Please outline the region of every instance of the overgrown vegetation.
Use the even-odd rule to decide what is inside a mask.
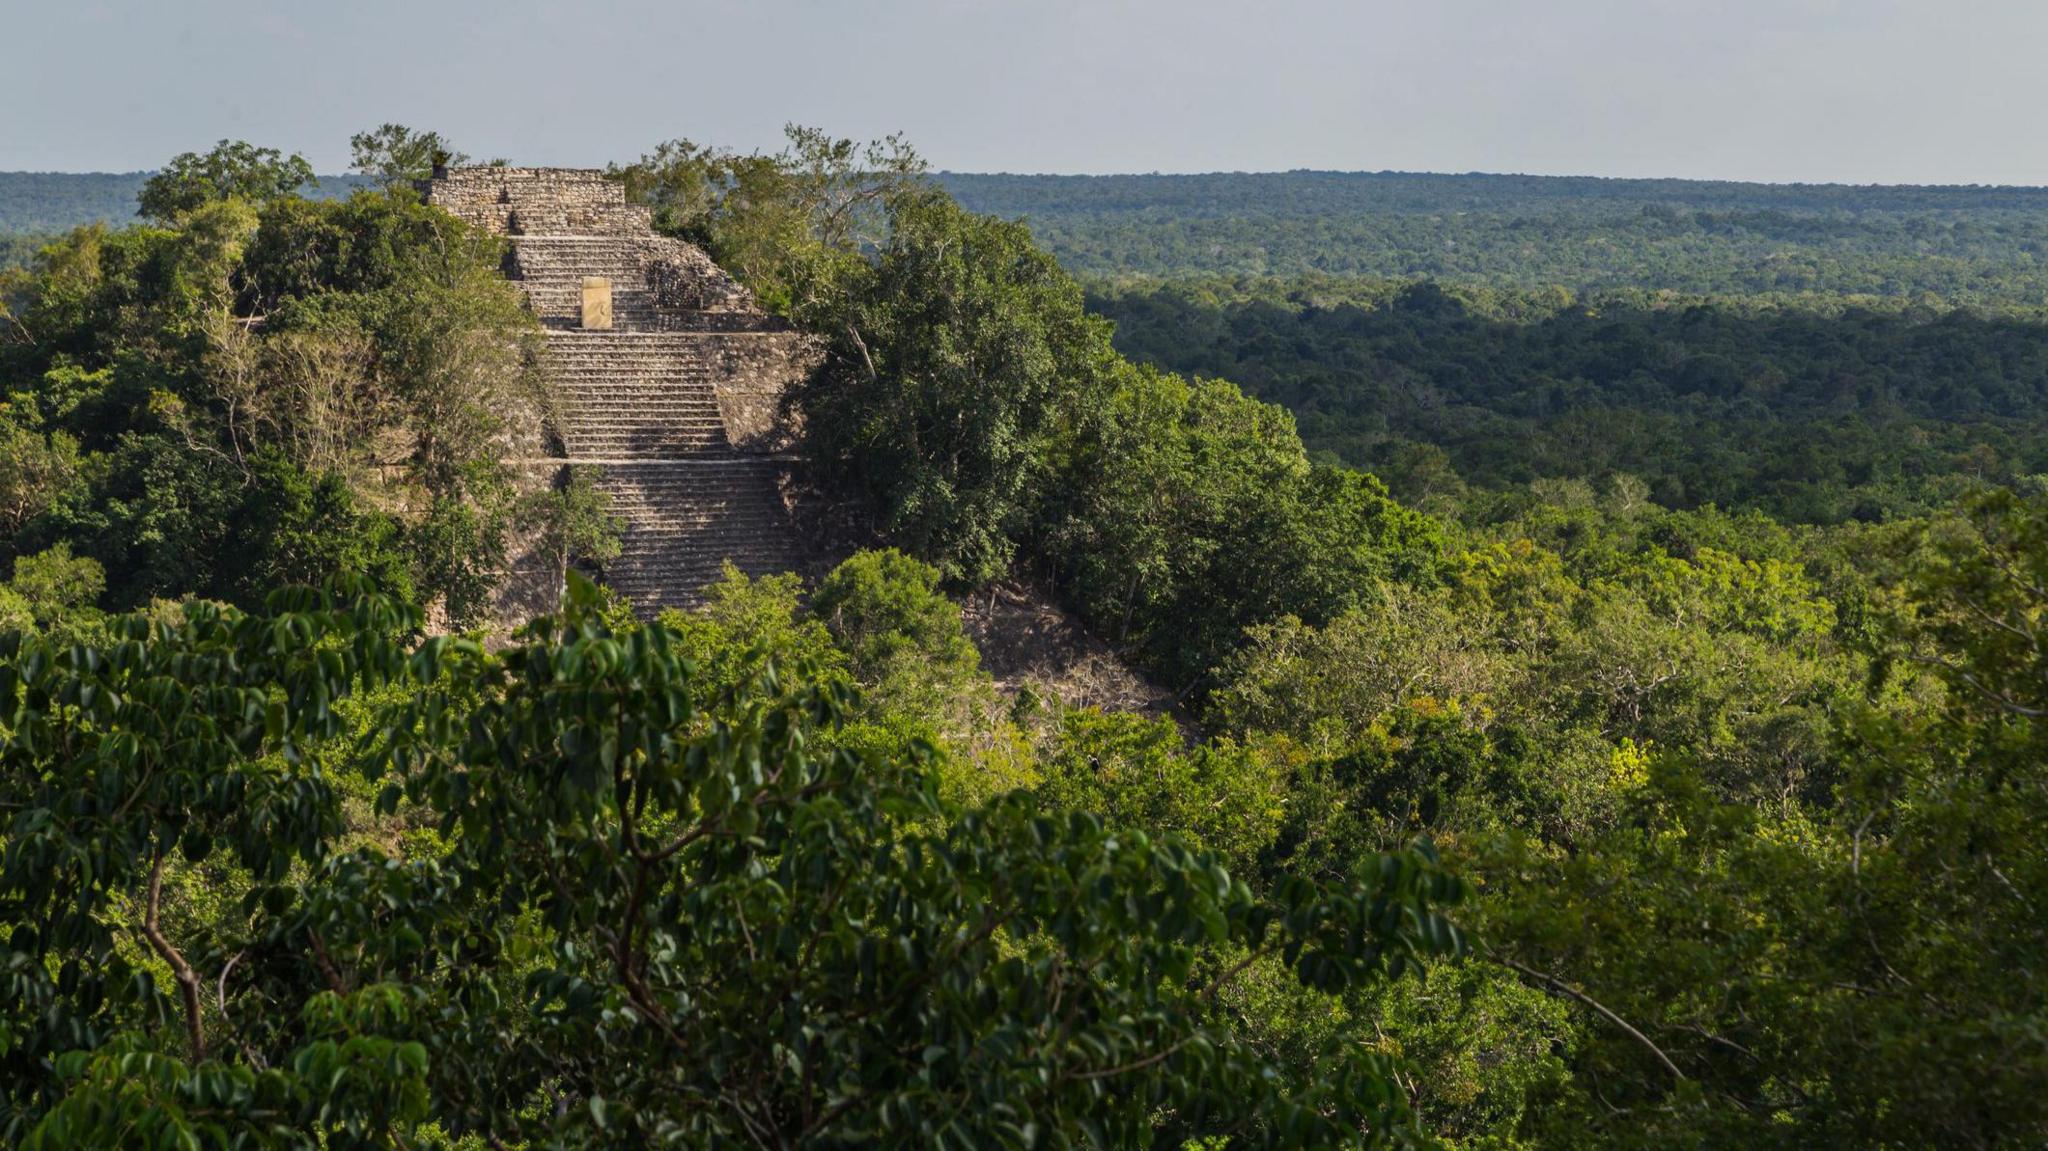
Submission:
[[[423,204],[407,189],[313,202],[296,196],[304,161],[229,144],[206,157],[180,157],[144,189],[152,224],[114,231],[95,224],[52,242],[10,287],[0,431],[10,449],[0,467],[1,562],[65,544],[109,573],[105,607],[136,608],[155,598],[200,595],[255,606],[272,588],[345,568],[374,574],[386,588],[438,608],[459,625],[483,620],[499,573],[516,493],[502,462],[507,432],[544,403],[530,368],[535,333],[513,287],[499,277],[500,243]]]
[[[1939,424],[2030,436],[2034,327],[1978,316],[1735,307],[1616,310],[1389,286],[1336,303],[1205,284],[1106,298],[1149,359],[1208,353],[1304,413],[1314,457],[1286,409],[1119,355],[1111,327],[1022,225],[968,213],[929,184],[914,153],[798,132],[777,157],[664,145],[619,178],[827,343],[826,363],[798,396],[819,481],[853,503],[876,542],[817,582],[727,574],[702,610],[645,622],[568,573],[563,611],[501,647],[423,630],[418,603],[457,604],[476,536],[434,527],[437,506],[523,517],[561,558],[604,546],[587,483],[500,505],[450,396],[496,407],[489,381],[445,370],[482,333],[517,344],[484,250],[448,262],[482,242],[400,195],[210,202],[159,228],[73,234],[18,287],[1,508],[16,560],[0,596],[0,676],[0,1078],[7,1136],[45,1149],[147,1139],[221,1146],[914,1146],[1994,1147],[2048,1139],[2048,853],[2041,622],[2048,613],[2048,491],[2013,467],[1853,482],[1740,429],[1776,419],[1811,441],[1836,404],[1891,402],[1873,475],[1905,475]],[[1180,696],[1176,717],[1108,714],[993,688],[949,598],[999,578],[1035,582]],[[1356,378],[1396,394],[1428,372],[1562,438],[1542,397],[1574,378],[1699,399],[1681,430],[1729,463],[1612,448],[1596,419],[1570,441],[1457,440],[1431,470],[1428,404],[1373,418]],[[166,568],[121,566],[102,541],[171,556],[191,520],[123,518],[210,492],[251,543]],[[223,479],[140,501],[136,459]],[[364,479],[363,442],[396,443],[394,475]],[[208,342],[216,311],[246,343],[238,361]],[[356,396],[368,409],[298,408],[304,395]],[[307,390],[303,379],[388,382],[388,390]]]
[[[941,798],[929,754],[914,742],[885,755],[845,743],[845,680],[768,651],[723,682],[684,657],[685,638],[663,624],[610,629],[588,584],[578,584],[568,612],[497,655],[470,641],[429,640],[408,658],[397,644],[419,621],[376,596],[280,597],[259,617],[197,605],[168,620],[121,620],[117,647],[62,650],[14,637],[0,697],[10,716],[6,797],[38,818],[12,831],[0,876],[17,959],[53,951],[90,974],[59,979],[32,962],[9,969],[6,1119],[30,1148],[206,1141],[243,1146],[390,1146],[445,1135],[570,1144],[1143,1141],[1163,1112],[1185,1136],[1285,1145],[1404,1142],[1418,1136],[1385,1058],[1340,1042],[1297,1078],[1235,1028],[1217,1000],[1253,958],[1294,960],[1301,987],[1333,991],[1456,949],[1456,931],[1436,912],[1462,892],[1426,852],[1362,861],[1354,880],[1331,886],[1296,881],[1259,893],[1177,838],[1111,830],[1087,814],[1047,814],[1017,792],[966,809]],[[210,881],[214,907],[166,906],[166,883]],[[349,790],[375,794],[367,827],[344,821]],[[120,797],[109,809],[64,798],[86,790]],[[174,992],[129,974],[163,970]]]

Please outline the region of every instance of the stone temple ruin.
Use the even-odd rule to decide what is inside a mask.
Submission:
[[[422,188],[429,202],[511,241],[506,269],[545,328],[556,403],[547,466],[591,463],[623,524],[622,553],[601,572],[604,584],[629,597],[641,613],[694,604],[727,559],[751,575],[801,568],[803,540],[790,519],[793,432],[781,421],[782,394],[816,362],[812,342],[760,308],[749,293],[693,244],[654,234],[648,208],[627,203],[622,186],[595,170],[475,167],[438,171]]]

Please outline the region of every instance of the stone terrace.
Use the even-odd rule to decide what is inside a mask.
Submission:
[[[800,569],[806,557],[788,505],[791,435],[780,419],[781,396],[814,362],[810,341],[758,307],[749,293],[692,244],[654,234],[646,208],[626,203],[621,186],[594,170],[480,167],[441,171],[422,188],[430,202],[512,241],[506,269],[547,331],[551,374],[559,403],[555,430],[565,452],[556,463],[598,465],[599,481],[624,523],[621,555],[600,574],[605,583],[629,597],[642,614],[695,605],[727,559],[753,575]],[[585,327],[586,295],[609,299],[608,327],[593,308],[593,326]]]

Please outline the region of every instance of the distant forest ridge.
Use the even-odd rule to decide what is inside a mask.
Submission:
[[[1076,275],[1101,280],[1171,280],[1190,276],[1403,279],[1523,291],[1559,286],[1579,293],[1650,292],[1749,297],[1864,296],[1973,305],[2037,307],[2048,300],[2048,189],[2034,187],[1771,185],[1716,181],[1301,171],[1275,174],[1112,176],[942,175],[943,184],[970,210],[1028,219],[1036,237]]]
[[[137,193],[151,172],[107,173],[19,172],[0,172],[0,235],[15,234],[47,235],[96,221],[124,224],[136,218]],[[318,177],[319,183],[304,190],[309,197],[322,198],[342,195],[369,182],[366,177],[354,175],[328,175]]]
[[[1780,185],[1705,180],[1296,171],[1283,173],[1082,176],[939,173],[936,181],[970,210],[1029,221],[1035,235],[1072,274],[1099,281],[1296,276],[1412,280],[1523,291],[1559,286],[1578,293],[1663,291],[1714,296],[1863,296],[1969,305],[2039,307],[2048,302],[2048,187]],[[128,221],[144,174],[0,173],[0,265],[22,262],[34,248],[28,240],[95,220]],[[364,178],[324,175],[312,195],[342,195]]]
[[[936,180],[966,207],[988,214],[1045,218],[1121,214],[1220,217],[1328,216],[1355,213],[1501,212],[1593,203],[1634,209],[1649,204],[1712,210],[1744,209],[1801,212],[2048,212],[2048,186],[1771,184],[1703,180],[1393,172],[1338,172],[1307,169],[1272,173],[1065,175],[939,172]],[[149,172],[95,173],[0,171],[0,232],[51,232],[100,219],[118,223],[134,217],[136,194]],[[322,175],[314,197],[342,194],[368,181],[357,175]]]
[[[2048,211],[2048,186],[1773,184],[1667,178],[1622,178],[1471,173],[1347,172],[1302,169],[1275,173],[1064,175],[940,173],[937,178],[960,202],[974,210],[1002,215],[1061,216],[1123,213],[1205,217],[1319,216],[1366,212],[1519,211],[1592,202],[1627,208],[1656,204],[1697,209],[1873,212]]]

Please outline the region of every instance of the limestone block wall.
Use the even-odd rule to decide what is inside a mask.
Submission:
[[[719,340],[722,369],[715,378],[714,391],[728,442],[735,450],[752,453],[782,453],[794,449],[800,430],[783,407],[789,387],[807,377],[823,357],[823,346],[815,337],[794,332],[738,333]]]
[[[751,293],[720,268],[701,250],[692,245],[669,241],[641,253],[643,267],[653,306],[658,312],[670,314],[696,312],[759,312]]]
[[[508,567],[502,574],[493,599],[493,615],[509,628],[541,615],[553,613],[559,609],[563,575],[556,570],[555,561],[540,550],[540,530],[527,527],[507,541]],[[567,466],[557,461],[539,460],[515,467],[512,480],[520,492],[535,492],[562,485],[568,481]]]
[[[513,236],[511,272],[521,283],[537,316],[551,326],[575,326],[581,279],[595,274],[613,281],[615,320],[642,329],[692,330],[715,329],[730,330],[767,329],[785,326],[761,310],[750,293],[694,245],[664,236],[600,234],[588,235]]]
[[[454,169],[425,183],[425,191],[431,201],[475,225],[504,235],[601,234],[634,234],[651,231],[651,215],[645,207],[627,204],[622,186],[595,170],[542,168],[474,167]]]

